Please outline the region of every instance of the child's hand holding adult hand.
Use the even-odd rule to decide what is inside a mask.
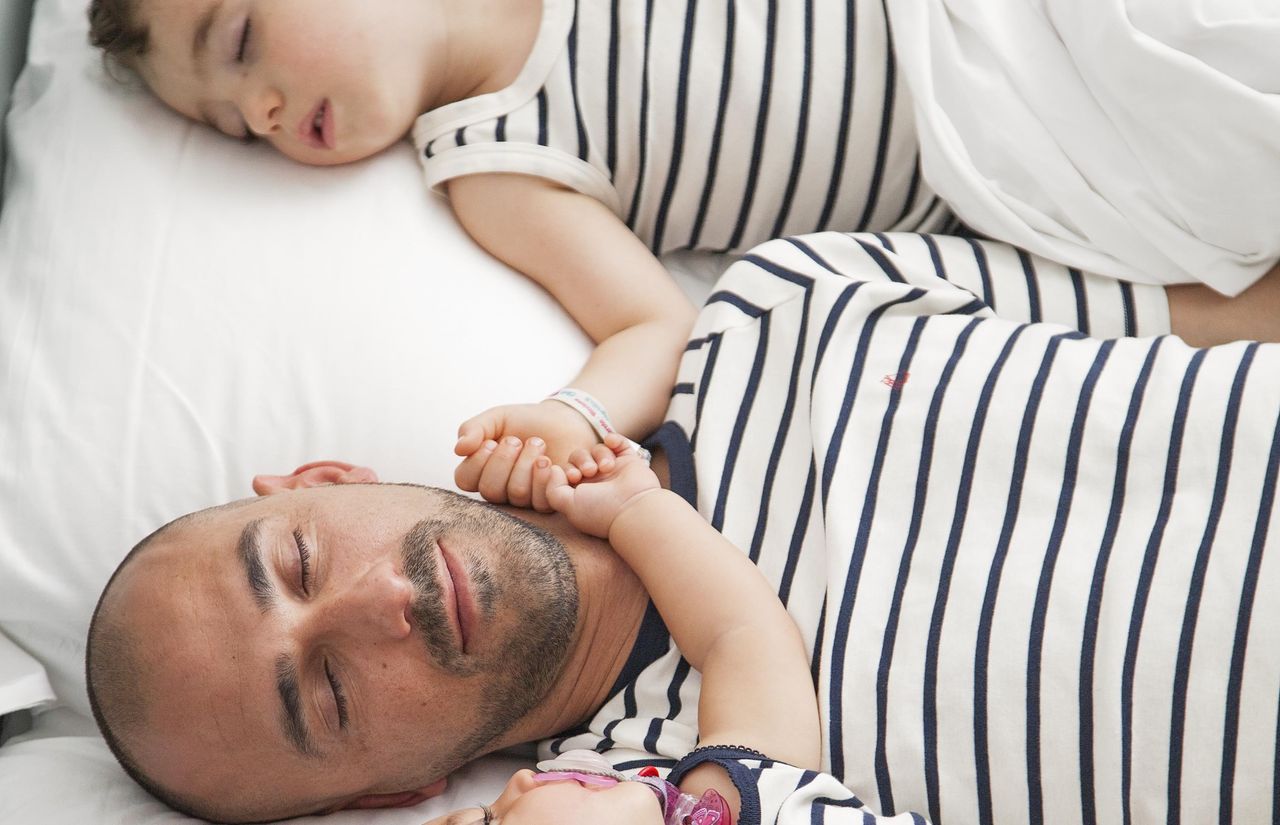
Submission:
[[[453,451],[464,459],[455,470],[455,482],[460,489],[479,493],[487,501],[551,512],[541,495],[535,495],[533,475],[535,462],[545,455],[551,463],[563,465],[570,483],[575,483],[613,465],[613,451],[599,443],[590,424],[573,409],[557,401],[547,400],[536,404],[506,405],[492,408],[464,422],[459,429],[459,437]]]
[[[628,451],[624,441],[618,434],[610,434],[602,445],[613,452],[615,458],[607,470],[603,467],[594,476],[575,483],[570,481],[564,468],[544,459],[535,461],[534,478],[535,495],[546,500],[551,508],[564,514],[577,529],[588,534],[607,539],[614,520],[627,506],[652,490],[661,489],[660,481],[642,458]]]

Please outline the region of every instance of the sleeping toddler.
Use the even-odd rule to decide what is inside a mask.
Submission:
[[[530,505],[532,463],[544,455],[567,467],[571,481],[598,471],[589,449],[611,430],[639,438],[660,424],[694,310],[654,255],[675,249],[740,250],[778,236],[824,230],[941,231],[953,218],[922,178],[910,98],[894,62],[885,4],[824,0],[792,4],[768,0],[618,0],[582,4],[567,0],[261,0],[92,0],[90,37],[115,61],[133,70],[170,107],[236,138],[264,140],[291,158],[310,164],[337,165],[374,155],[412,133],[430,188],[447,195],[460,223],[485,249],[547,288],[597,344],[569,388],[539,402],[490,408],[460,425],[455,451],[461,457],[495,458],[489,470],[457,482],[493,502]],[[1229,302],[1198,286],[1170,290],[1174,327],[1204,331],[1196,343],[1280,336],[1280,277],[1267,276],[1266,290]],[[469,310],[483,331],[484,307]]]
[[[430,187],[447,196],[461,224],[486,250],[538,282],[558,300],[597,344],[567,396],[488,410],[461,425],[456,450],[461,457],[487,451],[520,457],[523,475],[482,479],[486,499],[529,504],[528,468],[542,453],[561,464],[577,449],[582,462],[567,464],[574,479],[599,439],[597,429],[570,408],[581,401],[605,411],[621,434],[639,438],[659,425],[694,311],[655,255],[675,249],[739,250],[780,235],[821,230],[938,230],[951,216],[921,179],[909,98],[893,67],[887,21],[881,4],[820,0],[807,4],[752,0],[719,3],[636,0],[590,3],[555,0],[331,0],[93,0],[90,38],[117,63],[134,70],[167,105],[234,138],[266,141],[291,158],[314,165],[342,164],[376,154],[412,133]],[[470,310],[483,330],[484,308]]]
[[[514,775],[498,799],[432,820],[429,825],[744,825],[766,822],[807,822],[819,815],[828,823],[917,822],[909,812],[883,821],[872,814],[835,778],[821,772],[821,726],[806,646],[796,625],[759,569],[677,494],[661,488],[657,477],[615,432],[592,450],[615,454],[607,469],[571,485],[563,468],[540,455],[532,470],[536,494],[583,532],[606,539],[641,580],[683,657],[701,673],[698,715],[700,746],[676,763],[664,779],[654,767],[644,767],[627,776],[594,751],[572,751]]]

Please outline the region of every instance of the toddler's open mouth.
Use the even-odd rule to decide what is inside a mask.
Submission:
[[[305,143],[315,148],[333,149],[333,116],[328,99],[322,99],[299,125],[298,133]]]

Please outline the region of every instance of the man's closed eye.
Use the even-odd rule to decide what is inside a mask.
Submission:
[[[347,729],[349,720],[347,704],[347,700],[341,684],[333,673],[329,662],[326,658],[324,665],[324,671],[334,699],[339,727],[342,731]]]
[[[299,557],[299,585],[303,596],[310,596],[311,576],[311,550],[307,541],[300,529],[294,527],[293,534]]]

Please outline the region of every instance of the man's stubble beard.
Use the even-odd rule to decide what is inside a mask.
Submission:
[[[411,610],[431,660],[452,676],[487,678],[476,712],[479,725],[436,763],[435,776],[445,775],[486,751],[486,747],[509,730],[544,699],[555,684],[566,660],[577,622],[578,592],[574,568],[563,545],[550,533],[482,503],[439,490],[444,497],[440,517],[417,522],[403,542],[405,574],[415,586],[415,598]],[[440,537],[453,534],[483,540],[493,551],[484,564],[464,557],[480,614],[491,628],[501,606],[513,628],[493,651],[481,659],[461,654],[441,599],[437,558],[434,547]]]

